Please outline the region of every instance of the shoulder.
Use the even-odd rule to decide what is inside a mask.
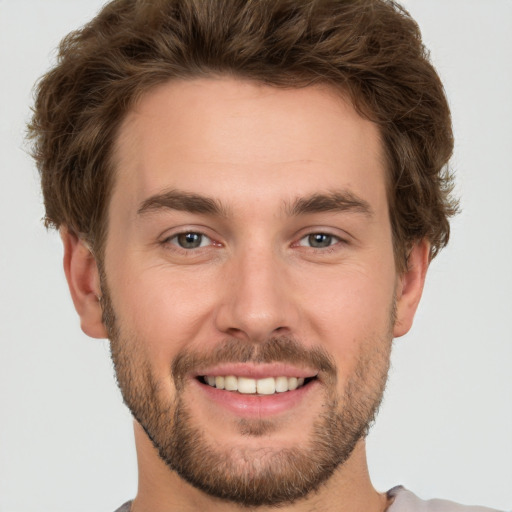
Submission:
[[[394,498],[393,504],[389,507],[388,512],[472,512],[499,512],[493,509],[477,506],[466,506],[455,503],[451,501],[438,499],[424,500],[420,499],[414,494],[401,486],[398,486],[388,491],[388,497]]]
[[[131,506],[132,501],[128,501],[115,511],[116,512],[130,512]]]

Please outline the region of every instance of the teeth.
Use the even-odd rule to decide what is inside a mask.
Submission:
[[[232,376],[226,376],[224,379],[224,387],[226,390],[233,391],[237,391],[238,389],[238,380],[236,377]]]
[[[239,377],[238,380],[238,390],[240,393],[247,394],[252,394],[256,392],[256,386],[257,388],[256,380],[254,379]]]
[[[218,389],[224,389],[230,391],[237,391],[243,394],[251,394],[270,395],[294,390],[304,385],[305,379],[301,378],[280,376],[276,378],[270,377],[259,379],[254,379],[243,377],[231,376],[205,376],[204,378],[207,384]]]
[[[256,381],[256,389],[258,394],[269,395],[274,394],[275,392],[275,379],[271,377],[268,378],[260,379]]]
[[[275,379],[275,391],[278,392],[284,392],[288,391],[288,378],[286,377],[279,377]]]
[[[297,389],[298,385],[298,379],[294,377],[292,377],[288,379],[288,388],[289,390],[293,390]]]
[[[215,379],[215,387],[219,389],[224,389],[225,386],[224,383],[225,380],[223,376],[216,376]]]

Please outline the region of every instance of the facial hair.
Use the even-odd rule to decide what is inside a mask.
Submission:
[[[161,382],[157,380],[141,349],[145,342],[131,333],[125,333],[117,320],[104,275],[102,281],[102,293],[103,319],[109,335],[112,357],[119,386],[125,402],[134,417],[142,427],[167,466],[190,484],[211,496],[247,507],[276,506],[294,502],[318,490],[349,458],[359,440],[366,436],[380,406],[387,378],[394,320],[394,302],[391,307],[390,322],[387,331],[374,339],[363,340],[355,370],[348,380],[342,393],[337,392],[337,369],[332,359],[322,347],[306,348],[292,337],[274,337],[259,343],[251,343],[229,338],[209,353],[199,353],[183,350],[174,358],[170,370],[176,392],[174,398],[169,397]],[[205,425],[197,425],[184,397],[186,386],[185,375],[197,368],[225,362],[245,362],[260,363],[281,362],[317,368],[326,392],[322,412],[313,424],[308,441],[297,446],[279,449],[254,449],[241,446],[224,449],[208,441],[203,432]],[[257,437],[270,433],[276,427],[272,420],[240,420],[238,427],[243,435]]]

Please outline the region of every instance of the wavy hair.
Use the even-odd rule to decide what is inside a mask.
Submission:
[[[213,75],[228,75],[285,88],[302,87],[320,83],[330,85],[349,97],[359,114],[377,124],[382,137],[388,168],[388,198],[396,264],[400,271],[406,270],[409,248],[420,239],[429,239],[432,258],[449,240],[449,217],[457,212],[457,202],[451,196],[453,179],[447,164],[453,148],[450,112],[442,84],[423,45],[418,25],[398,3],[389,0],[115,0],[106,5],[92,21],[65,37],[60,44],[57,63],[38,83],[35,93],[34,115],[28,129],[41,178],[46,214],[45,225],[58,228],[63,225],[89,243],[98,257],[102,255],[108,227],[107,208],[115,177],[112,153],[120,123],[138,98],[156,85],[177,78],[192,78]]]

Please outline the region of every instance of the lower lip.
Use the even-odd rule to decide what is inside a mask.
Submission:
[[[315,379],[307,384],[295,390],[281,393],[275,393],[271,395],[258,395],[244,394],[231,391],[221,390],[203,383],[196,379],[194,381],[201,392],[205,394],[208,400],[217,404],[240,417],[251,418],[257,417],[260,418],[275,415],[289,411],[299,406],[306,396],[318,387],[318,383]]]

